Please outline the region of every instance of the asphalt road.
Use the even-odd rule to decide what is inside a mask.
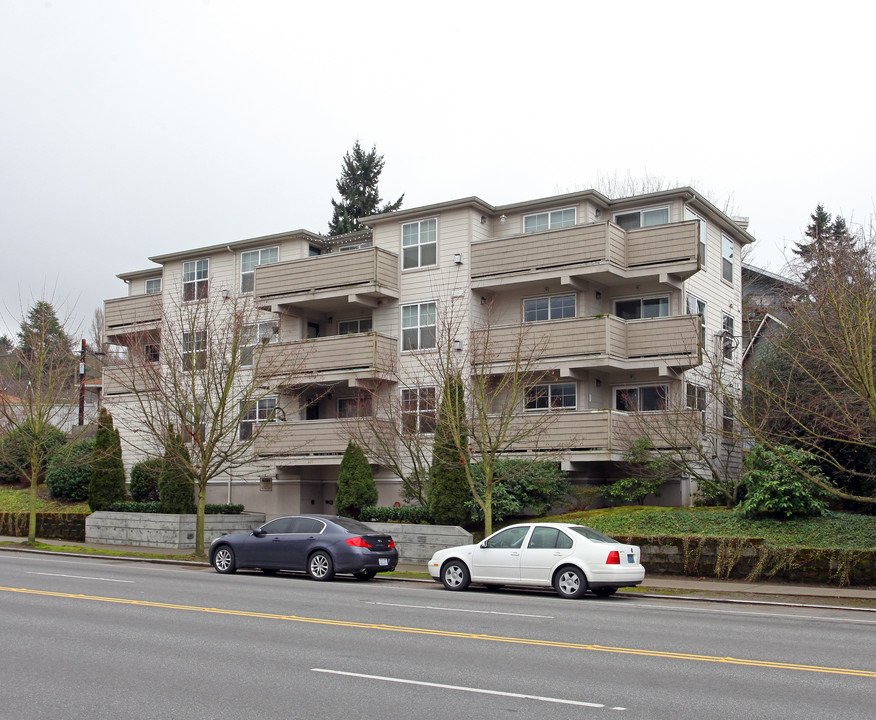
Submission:
[[[256,572],[222,576],[209,569],[3,552],[0,561],[0,718],[299,718],[399,718],[619,718],[634,719],[871,718],[876,716],[876,616],[853,610],[734,606],[645,598],[561,600],[550,592],[473,590],[451,594],[436,584],[381,580],[366,582],[343,579],[324,584],[292,575],[266,576]]]

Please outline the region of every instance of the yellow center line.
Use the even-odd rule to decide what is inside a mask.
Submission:
[[[520,644],[536,646],[632,655],[679,660],[722,663],[754,667],[835,674],[876,678],[876,671],[849,669],[747,659],[607,646],[517,637],[508,637],[424,628],[409,627],[289,615],[165,603],[150,601],[66,593],[0,586],[0,591],[70,599],[75,599],[163,609],[199,612],[263,619],[317,624],[340,627],[408,633],[439,637]]]

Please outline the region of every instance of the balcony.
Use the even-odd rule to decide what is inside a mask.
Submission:
[[[700,318],[697,314],[638,320],[624,320],[614,316],[606,315],[527,324],[495,327],[489,330],[488,364],[497,371],[501,371],[514,361],[519,347],[523,349],[523,357],[532,359],[533,369],[543,370],[559,367],[567,371],[574,369],[629,369],[650,368],[656,365],[684,369],[700,365]]]
[[[358,333],[317,338],[285,343],[266,344],[259,362],[260,370],[275,378],[286,378],[291,381],[302,382],[332,382],[380,377],[390,380],[395,367],[395,361],[398,354],[398,339],[377,333]]]
[[[255,267],[254,296],[260,308],[275,311],[290,306],[329,311],[334,307],[341,308],[351,303],[370,308],[375,307],[380,300],[397,299],[399,295],[398,255],[378,248],[367,249],[312,257]]]
[[[155,330],[159,327],[162,315],[162,293],[131,296],[108,300],[104,303],[105,334],[106,340],[111,343],[125,345],[129,343],[124,340],[132,334]]]
[[[534,282],[582,280],[590,279],[606,285],[616,278],[645,279],[651,276],[685,279],[699,270],[699,221],[686,221],[626,231],[612,222],[582,225],[473,243],[471,247],[471,272],[473,288],[506,288]]]
[[[160,380],[158,365],[140,366],[134,368],[125,365],[105,366],[102,371],[102,392],[104,396],[127,394],[146,392],[157,386]]]
[[[339,460],[345,452],[350,438],[345,426],[352,420],[330,419],[329,420],[297,421],[269,424],[253,443],[253,449],[260,456],[286,456],[312,460],[321,457]]]

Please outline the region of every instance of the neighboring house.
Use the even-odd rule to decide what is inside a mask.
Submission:
[[[787,319],[789,305],[801,290],[800,284],[788,278],[747,263],[742,263],[742,279],[743,315],[741,345],[743,349],[742,360],[744,366],[748,364],[755,353],[757,345],[778,329],[784,327]]]
[[[709,374],[719,368],[736,388],[741,359],[738,337],[742,326],[741,246],[755,240],[745,229],[693,190],[682,188],[615,200],[591,190],[500,206],[472,197],[363,218],[367,230],[335,239],[302,230],[151,257],[155,268],[119,275],[129,286],[129,296],[105,301],[106,342],[145,349],[147,362],[160,362],[162,315],[183,299],[216,299],[249,292],[275,329],[267,337],[267,352],[283,354],[306,344],[309,351],[293,396],[278,388],[275,404],[284,419],[272,443],[262,448],[258,460],[208,489],[208,502],[235,502],[270,515],[308,511],[332,512],[339,466],[346,446],[344,419],[363,410],[358,390],[380,380],[385,391],[405,399],[410,427],[429,432],[435,408],[422,400],[428,392],[411,393],[421,362],[435,346],[435,337],[452,299],[462,336],[490,318],[491,336],[496,342],[496,374],[522,325],[545,339],[538,367],[552,371],[553,379],[538,389],[550,411],[535,402],[523,412],[557,411],[557,418],[538,439],[538,447],[559,456],[574,483],[599,483],[612,479],[635,430],[633,415],[660,417],[669,406],[705,413]],[[378,465],[374,469],[382,506],[400,499],[401,479]],[[684,477],[663,492],[658,502],[687,505],[696,485]],[[104,372],[103,403],[113,414],[126,403],[125,389]],[[125,450],[128,467],[139,458]]]

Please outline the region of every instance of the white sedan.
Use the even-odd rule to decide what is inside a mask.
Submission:
[[[645,571],[640,562],[640,550],[638,546],[624,544],[588,527],[564,523],[529,523],[510,526],[493,534],[480,543],[443,549],[434,554],[428,564],[428,570],[433,579],[441,581],[447,590],[465,590],[472,581],[489,586],[516,585],[538,587],[553,587],[560,596],[566,598],[579,598],[589,589],[600,597],[611,596],[620,587],[638,585],[644,580]]]

